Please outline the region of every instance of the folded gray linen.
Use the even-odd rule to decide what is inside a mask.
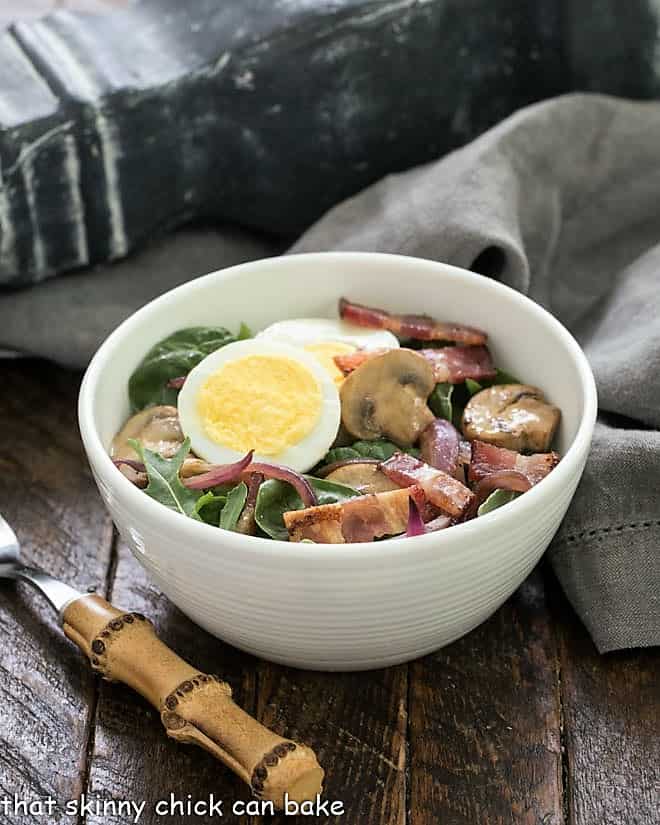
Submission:
[[[660,231],[660,103],[636,103],[597,95],[570,95],[523,109],[468,145],[431,164],[387,178],[331,210],[296,243],[291,252],[337,249],[394,252],[448,262],[498,279],[529,295],[561,319],[582,343],[596,375],[601,411],[587,468],[572,505],[548,553],[557,576],[600,651],[660,644]],[[53,358],[67,365],[83,366],[107,332],[129,313],[155,295],[202,272],[276,252],[274,245],[236,233],[184,230],[121,263],[52,280],[26,291],[0,295],[0,347]]]

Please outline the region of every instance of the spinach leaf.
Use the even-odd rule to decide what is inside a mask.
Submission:
[[[167,386],[167,382],[173,378],[185,375],[204,358],[212,352],[239,339],[223,327],[192,327],[177,331],[159,342],[149,350],[130,377],[128,387],[131,409],[136,412],[149,406],[163,404],[176,404],[178,390]],[[247,336],[249,330],[242,324],[238,337]]]
[[[472,379],[468,378],[465,381],[465,386],[470,396],[470,397],[483,389],[483,385]]]
[[[498,489],[493,491],[479,507],[477,513],[478,517],[484,515],[508,503],[516,498],[520,493],[513,491]]]
[[[453,411],[452,398],[454,390],[454,385],[443,382],[437,384],[428,399],[428,405],[433,413],[438,417],[443,418],[451,422],[453,419]]]
[[[162,504],[182,514],[197,520],[201,520],[196,508],[197,502],[202,495],[200,491],[189,489],[182,484],[179,475],[179,471],[190,449],[190,440],[186,439],[173,458],[167,459],[143,447],[141,442],[130,438],[129,443],[139,456],[140,460],[144,463],[148,478],[148,486],[143,491]]]
[[[252,332],[249,326],[243,322],[241,322],[237,336],[237,340],[244,340],[252,338],[253,336]]]
[[[247,498],[248,490],[247,485],[243,482],[239,482],[228,494],[226,498],[226,503],[220,514],[219,526],[224,529],[230,530],[234,530],[245,504]]]
[[[207,490],[198,500],[195,506],[195,511],[202,521],[217,527],[220,522],[220,514],[227,500],[227,495],[218,495],[212,490]]]
[[[259,488],[256,503],[255,520],[260,529],[272,538],[287,541],[288,533],[283,520],[283,513],[288,511],[302,509],[303,505],[301,500],[295,490],[290,484],[278,480],[273,479],[263,482]],[[306,476],[317,496],[319,504],[327,504],[341,502],[362,494],[348,486]]]
[[[490,387],[494,385],[507,384],[517,384],[521,383],[518,378],[515,377],[503,370],[496,368],[496,377],[489,379],[482,379],[480,383],[480,388],[482,389]],[[464,383],[468,384],[469,379]]]
[[[418,456],[420,451],[415,448],[411,448],[403,450],[393,443],[383,439],[379,439],[371,441],[356,441],[351,446],[334,448],[329,451],[321,462],[324,465],[357,458],[372,458],[380,461],[384,461],[391,457],[395,452],[406,452],[411,455]]]
[[[491,384],[517,384],[521,383],[518,378],[515,377],[503,370],[496,368],[496,377],[492,380]]]

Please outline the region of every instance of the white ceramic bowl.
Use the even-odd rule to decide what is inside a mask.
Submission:
[[[497,609],[534,567],[560,524],[584,468],[595,420],[597,401],[593,376],[582,350],[563,326],[543,309],[510,288],[478,275],[444,264],[400,256],[363,253],[319,253],[268,259],[232,267],[191,281],[144,306],[110,335],[93,358],[80,391],[79,416],[82,437],[98,487],[121,535],[164,593],[195,622],[233,645],[267,659],[296,666],[325,670],[358,670],[390,665],[423,655],[469,632]],[[159,504],[129,483],[114,467],[106,450],[128,413],[127,382],[132,371],[153,343],[181,327],[210,324],[236,329],[245,320],[255,332],[278,319],[336,315],[339,296],[399,312],[426,312],[441,318],[474,325],[487,330],[495,362],[524,381],[538,385],[563,412],[557,444],[563,459],[546,479],[509,505],[466,524],[416,538],[346,545],[315,545],[280,542],[228,532],[183,517]]]

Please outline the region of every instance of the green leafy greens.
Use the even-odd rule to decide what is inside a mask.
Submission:
[[[517,379],[505,372],[498,369],[494,379],[483,379],[481,383],[469,378],[460,384],[438,383],[429,397],[428,404],[434,415],[452,422],[456,428],[460,430],[462,417],[465,406],[471,397],[482,390],[496,384],[519,383]]]
[[[453,408],[452,399],[454,391],[454,385],[449,383],[441,382],[443,383],[437,383],[428,400],[428,405],[433,413],[438,417],[445,419],[451,422],[453,419]]]
[[[234,530],[246,502],[248,491],[247,485],[243,482],[241,482],[231,489],[227,495],[225,505],[220,513],[219,526],[224,529],[229,530]]]
[[[197,520],[201,520],[197,508],[197,503],[202,495],[201,491],[191,490],[183,485],[179,476],[180,469],[190,449],[190,440],[186,439],[177,452],[171,459],[167,459],[143,447],[142,443],[134,439],[130,439],[129,443],[139,456],[145,467],[148,479],[148,485],[144,491],[151,497],[171,509]]]
[[[304,508],[302,501],[293,487],[289,484],[275,479],[271,479],[262,483],[257,494],[255,517],[256,522],[260,529],[273,539],[288,540],[288,533],[283,520],[283,513]],[[305,476],[317,495],[319,505],[342,502],[353,497],[360,496],[359,492],[350,487],[309,476]]]
[[[482,516],[508,503],[516,498],[520,493],[513,491],[499,489],[495,489],[479,507],[477,513],[478,516]]]
[[[415,456],[419,456],[419,450],[415,448],[410,448],[406,450],[402,450],[395,444],[383,439],[378,439],[371,441],[357,441],[349,446],[332,448],[323,459],[321,463],[325,465],[341,461],[363,458],[377,459],[380,461],[384,461],[391,457],[395,452],[405,452]]]
[[[483,385],[472,379],[468,378],[465,381],[465,386],[470,396],[470,397],[483,389]]]
[[[193,327],[180,330],[163,339],[150,349],[130,377],[128,387],[130,404],[133,412],[139,411],[149,406],[164,404],[176,404],[178,390],[167,386],[168,380],[185,375],[209,354],[230,343],[250,337],[250,329],[242,323],[237,337],[222,327]]]
[[[202,495],[198,500],[195,507],[195,511],[201,520],[214,526],[219,526],[221,512],[224,507],[227,500],[226,494],[219,495],[213,490],[209,490]]]

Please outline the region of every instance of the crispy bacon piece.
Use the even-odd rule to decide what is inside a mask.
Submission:
[[[380,468],[389,478],[403,486],[416,484],[420,486],[429,502],[439,508],[442,512],[455,517],[460,517],[467,509],[475,497],[465,485],[450,475],[406,454],[396,452],[391,458],[380,464]]]
[[[434,375],[436,382],[445,382],[455,384],[464,382],[468,378],[478,381],[496,377],[496,371],[489,351],[486,346],[464,346],[459,345],[451,347],[431,348],[418,350],[418,353],[431,363],[434,369]]]
[[[334,356],[335,365],[346,375],[347,375],[372,358],[382,355],[389,350],[386,348],[379,348],[371,350],[358,350],[352,353],[342,355]]]
[[[514,470],[525,476],[532,485],[536,484],[550,472],[559,463],[559,456],[556,452],[544,453],[538,453],[526,456],[512,450],[495,446],[475,439],[472,443],[472,459],[470,463],[468,476],[469,482],[479,482],[485,477],[503,470]]]
[[[285,512],[283,516],[291,541],[299,542],[305,539],[323,543],[351,543],[364,541],[368,542],[380,537],[399,534],[406,530],[409,512],[409,501],[412,496],[418,505],[425,500],[423,491],[417,485],[409,488],[367,495],[353,498],[341,503],[321,505],[300,510]]]
[[[429,465],[445,472],[451,475],[455,475],[459,459],[461,437],[455,427],[447,420],[438,418],[429,425],[421,434],[419,442],[422,460]]]
[[[433,368],[435,381],[455,384],[464,382],[468,377],[477,381],[496,377],[496,371],[487,347],[483,346],[458,346],[433,349],[423,349],[415,351],[427,360]],[[335,356],[334,361],[337,367],[346,375],[356,369],[371,358],[384,354],[387,350],[382,348],[373,350],[359,350],[353,353]]]
[[[400,337],[418,340],[440,340],[453,341],[464,344],[477,345],[485,344],[487,338],[486,333],[478,329],[454,323],[437,321],[429,316],[412,314],[406,315],[391,314],[385,311],[350,302],[342,297],[339,302],[339,313],[341,318],[361,326],[386,329]]]
[[[452,520],[449,516],[441,515],[426,523],[425,526],[425,532],[435,532],[439,530],[444,529],[452,525]]]

